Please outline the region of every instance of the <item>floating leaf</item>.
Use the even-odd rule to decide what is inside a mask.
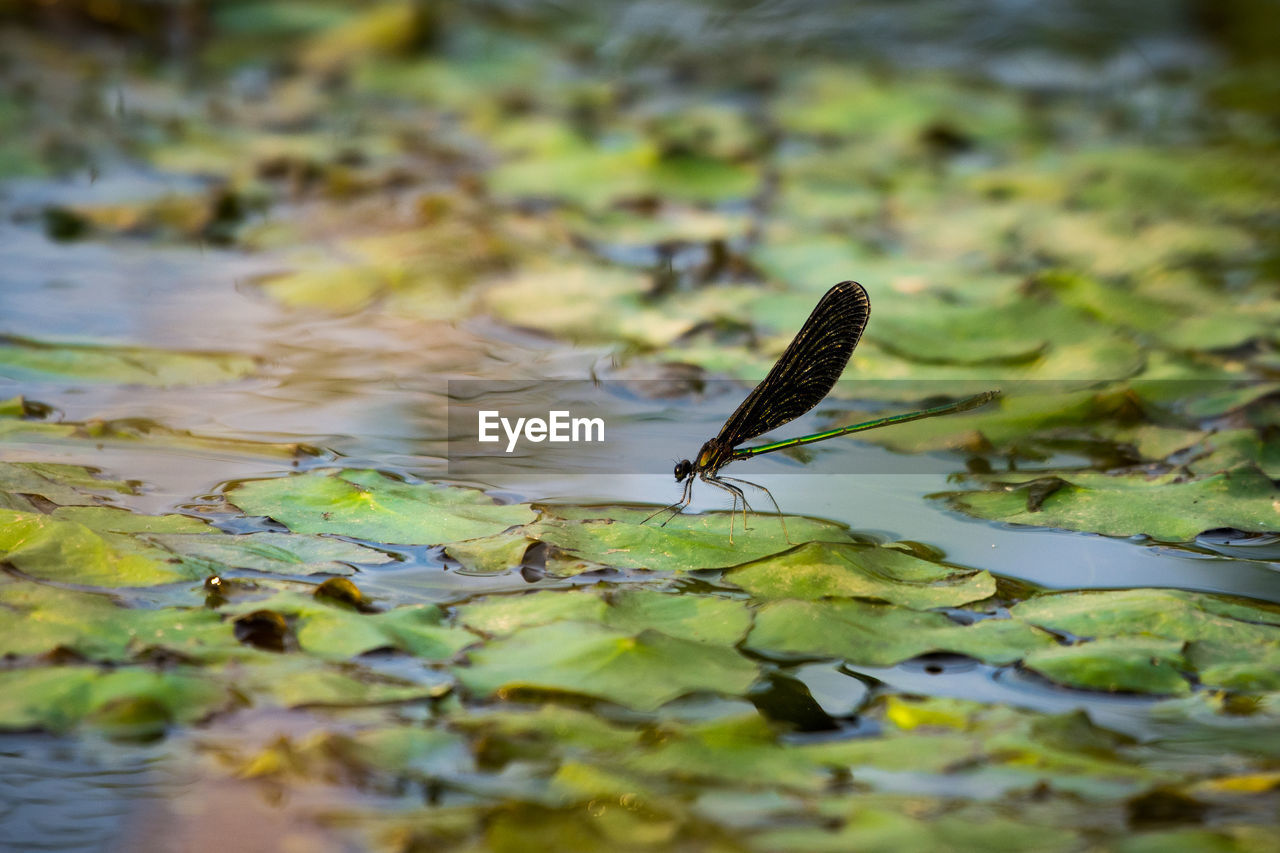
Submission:
[[[987,572],[961,569],[927,561],[891,547],[810,543],[797,549],[740,566],[726,573],[724,579],[763,599],[793,598],[810,600],[831,597],[849,597],[879,600],[920,609],[959,605],[986,598],[995,593],[995,581]]]
[[[497,534],[509,527],[533,521],[535,512],[525,505],[499,505],[479,490],[422,483],[405,483],[372,471],[347,470],[309,473],[300,476],[243,482],[230,489],[228,498],[248,514],[271,516],[297,533],[333,533],[384,543],[415,544],[445,543]]]
[[[1130,637],[1099,640],[1032,652],[1023,660],[1023,665],[1063,684],[1087,689],[1165,694],[1184,694],[1190,692],[1190,686],[1180,671],[1188,668],[1182,654],[1183,643],[1178,642]]]
[[[249,376],[256,368],[254,360],[247,356],[229,353],[182,352],[138,347],[82,344],[56,344],[0,335],[0,376],[18,380],[46,380],[53,378],[77,381],[172,387],[223,383]]]
[[[76,521],[66,521],[42,514],[0,509],[0,557],[32,577],[71,583],[107,586],[146,586],[196,578],[203,574],[199,568],[186,565],[169,551],[128,535],[106,532],[100,533]]]
[[[519,568],[532,541],[521,531],[509,533],[503,533],[488,537],[451,543],[444,549],[447,555],[461,564],[466,572],[472,574],[497,574]]]
[[[1161,589],[1134,589],[1069,592],[1041,595],[1015,605],[1010,611],[1014,617],[1045,628],[1087,638],[1097,638],[1144,635],[1179,641],[1202,640],[1233,642],[1246,646],[1266,637],[1280,636],[1280,606],[1245,602],[1201,593]]]
[[[653,630],[645,630],[636,635],[589,623],[563,621],[520,630],[506,638],[492,641],[470,654],[470,666],[454,668],[458,679],[476,694],[508,696],[520,690],[561,691],[603,699],[640,710],[654,710],[672,699],[699,690],[733,695],[743,693],[756,678],[757,667],[730,648],[674,638]]]
[[[828,784],[827,773],[811,751],[785,748],[777,742],[776,734],[762,717],[755,713],[683,727],[666,729],[656,749],[626,756],[623,761],[624,768],[697,782],[737,783],[746,780],[753,786],[781,786],[788,789],[818,791]]]
[[[287,657],[277,662],[256,664],[214,673],[215,677],[223,677],[255,706],[275,706],[292,708],[307,706],[362,706],[431,698],[448,691],[448,684],[416,683],[377,674],[352,666],[318,666],[314,659]]]
[[[604,615],[605,624],[616,628],[638,632],[652,628],[672,637],[713,644],[734,645],[743,639],[751,623],[751,615],[743,601],[707,595],[670,594],[647,589],[625,589],[611,594],[606,594],[609,606]]]
[[[144,442],[150,449],[169,449],[223,453],[241,456],[293,459],[302,456],[317,456],[322,452],[313,446],[294,443],[272,443],[243,439],[193,434],[187,431],[174,429],[145,418],[128,418],[79,422],[51,422],[0,418],[0,440],[33,444],[91,444],[95,447],[114,446],[135,447]]]
[[[194,535],[217,534],[217,530],[201,519],[180,515],[149,516],[114,507],[88,506],[60,506],[50,514],[55,519],[79,523],[96,531],[106,533],[137,534],[171,534]]]
[[[22,656],[44,655],[65,649],[87,660],[123,662],[149,651],[159,651],[187,659],[216,660],[249,654],[236,641],[230,624],[213,611],[172,607],[157,609],[125,608],[108,596],[21,581],[0,584],[0,654]]]
[[[556,517],[547,517],[527,528],[527,535],[548,543],[577,558],[620,568],[643,568],[660,571],[724,568],[783,551],[794,546],[786,540],[776,515],[752,515],[750,530],[741,531],[741,516],[737,521],[738,532],[730,543],[728,513],[679,514],[664,526],[640,523],[650,512],[621,508],[609,510],[609,519],[599,519],[600,511],[557,506],[548,508]],[[810,540],[849,542],[848,530],[840,525],[808,518],[788,516],[786,525],[793,542]]]
[[[764,605],[757,613],[754,627],[747,639],[747,646],[759,653],[811,657],[840,657],[855,665],[890,666],[930,652],[952,652],[996,664],[1008,664],[1036,649],[1054,645],[1051,636],[1015,620],[985,619],[971,625],[961,625],[942,614],[850,600],[797,601],[785,600]]]
[[[491,596],[457,607],[456,618],[459,623],[478,631],[492,635],[508,635],[523,628],[565,620],[603,622],[608,606],[604,598],[596,593],[587,591],[548,591],[509,596]]]
[[[41,729],[58,732],[68,729],[93,714],[105,715],[109,726],[111,706],[128,701],[146,701],[162,711],[159,729],[169,722],[193,722],[231,703],[231,697],[223,686],[193,670],[158,672],[137,666],[105,671],[94,667],[73,666],[42,669],[22,669],[0,672],[0,729]]]
[[[1203,479],[1179,483],[1167,477],[1150,479],[1142,474],[1112,475],[1091,471],[1070,471],[988,475],[974,478],[994,488],[983,491],[939,493],[953,508],[978,517],[1015,523],[1095,532],[1113,536],[1147,535],[1162,541],[1189,541],[1202,531],[1225,526],[1247,531],[1280,531],[1280,498],[1272,481],[1252,466],[1243,466]],[[1060,477],[1065,484],[1032,510],[1028,506],[1024,484],[1049,474]]]
[[[612,268],[581,265],[521,271],[485,290],[484,305],[501,319],[513,325],[541,330],[576,343],[588,344],[628,340],[648,346],[664,346],[692,329],[697,319],[646,303],[644,296],[650,286],[645,276]]]
[[[293,272],[258,280],[256,284],[270,298],[288,307],[320,310],[330,314],[350,314],[366,307],[387,288],[388,283],[378,271],[360,267],[335,267]]]
[[[723,598],[671,594],[645,589],[610,590],[603,588],[589,591],[543,591],[514,596],[490,597],[464,605],[457,610],[457,619],[463,624],[488,634],[506,635],[523,628],[564,620],[595,622],[626,631],[638,632],[651,628],[673,637],[716,644],[733,645],[742,639],[750,625],[750,614],[743,602]]]
[[[384,564],[392,559],[385,553],[335,538],[297,534],[264,532],[244,535],[195,536],[178,533],[148,537],[192,563],[206,562],[210,572],[215,573],[229,567],[284,574],[301,575],[321,573],[349,574],[354,571],[349,564]]]
[[[221,607],[221,613],[233,616],[265,611],[289,617],[293,621],[298,644],[303,651],[325,658],[347,659],[375,649],[395,648],[429,660],[446,659],[477,639],[469,632],[443,624],[443,613],[435,605],[405,605],[384,613],[374,614],[361,613],[325,599],[292,592],[281,592],[269,598],[238,603]]]
[[[134,487],[126,482],[101,479],[90,469],[80,466],[55,463],[0,462],[0,491],[19,494],[37,495],[57,504],[93,506],[101,502],[102,498],[92,494],[107,492],[132,495]]]

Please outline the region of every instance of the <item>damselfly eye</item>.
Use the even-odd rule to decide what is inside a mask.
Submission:
[[[683,481],[692,471],[692,463],[688,460],[681,460],[676,465],[674,471],[675,478],[677,482]]]

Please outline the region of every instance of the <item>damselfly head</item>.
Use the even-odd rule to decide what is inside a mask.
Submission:
[[[680,460],[675,466],[674,470],[675,480],[681,482],[691,475],[693,471],[693,465],[691,461],[687,460]]]

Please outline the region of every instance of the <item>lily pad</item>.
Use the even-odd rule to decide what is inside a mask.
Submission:
[[[182,352],[138,347],[83,344],[58,344],[0,335],[0,377],[26,381],[60,379],[76,381],[171,387],[225,383],[248,376],[257,369],[253,358],[239,354],[210,352]]]
[[[600,511],[557,506],[546,508],[554,514],[526,528],[529,536],[548,543],[575,557],[608,566],[666,571],[725,568],[784,551],[794,546],[785,537],[776,516],[752,515],[750,530],[741,531],[741,516],[736,517],[738,530],[730,543],[728,513],[680,514],[664,526],[641,523],[651,512],[626,508],[610,509],[608,519],[599,518]],[[786,525],[793,542],[814,541],[849,542],[851,537],[844,526],[808,518],[788,516]]]
[[[144,443],[151,449],[171,449],[232,454],[239,456],[293,459],[302,456],[317,456],[322,452],[313,446],[296,443],[275,443],[218,436],[201,435],[168,427],[147,418],[127,418],[81,422],[63,421],[55,422],[0,418],[0,441],[31,444],[78,444],[99,447],[113,445],[129,447]]]
[[[94,506],[102,502],[103,498],[92,493],[104,493],[133,494],[134,486],[126,482],[101,479],[90,469],[80,466],[56,463],[0,462],[0,491],[18,494],[37,495],[59,505]]]
[[[1280,638],[1280,607],[1179,590],[1151,589],[1065,592],[1038,596],[1013,606],[1010,612],[1014,617],[1038,626],[1086,638],[1102,638],[1139,635],[1179,641],[1207,640],[1250,645],[1267,637]]]
[[[995,664],[1009,664],[1033,651],[1055,645],[1052,636],[1012,619],[986,619],[970,625],[961,625],[942,614],[850,600],[797,601],[784,600],[766,604],[756,613],[755,624],[746,641],[747,647],[763,654],[797,657],[840,657],[854,665],[891,666],[926,653],[951,652]]]
[[[121,508],[94,506],[60,506],[50,514],[55,519],[79,523],[96,531],[107,533],[140,534],[216,535],[218,531],[203,520],[183,515],[150,516],[132,512]]]
[[[944,492],[934,496],[945,499],[950,506],[975,517],[1014,523],[1095,532],[1112,536],[1146,535],[1167,542],[1189,541],[1204,530],[1227,527],[1248,531],[1280,531],[1280,496],[1271,480],[1252,466],[1241,466],[1204,479],[1180,482],[1169,476],[1149,479],[1143,474],[1111,475],[1093,471],[1044,471],[1032,473],[983,475],[973,479],[990,487],[986,491]],[[1029,503],[1027,485],[1050,476],[1062,482],[1050,495]]]
[[[742,639],[750,626],[751,616],[744,602],[724,598],[673,594],[645,589],[610,590],[606,587],[587,591],[544,591],[515,596],[491,597],[464,605],[457,610],[458,622],[487,634],[506,635],[523,628],[564,620],[595,622],[622,630],[637,632],[653,628],[675,638],[732,646]]]
[[[472,574],[497,574],[518,568],[522,563],[525,555],[532,542],[522,531],[502,533],[493,536],[451,543],[444,549],[447,555],[461,564],[466,572]]]
[[[221,607],[219,612],[231,616],[248,614],[264,610],[285,616],[292,620],[299,645],[303,651],[326,659],[347,659],[375,649],[395,648],[429,660],[446,659],[478,639],[470,632],[445,625],[442,611],[434,605],[405,605],[384,613],[366,614],[314,597],[292,592],[281,592],[269,598],[242,602]]]
[[[819,791],[829,783],[823,764],[812,752],[787,748],[778,742],[776,733],[758,713],[685,726],[665,728],[657,748],[623,757],[623,767],[645,773],[697,782],[737,783],[746,780],[753,786],[780,786],[787,789]]]
[[[988,572],[961,569],[927,561],[891,547],[810,543],[797,549],[740,566],[726,573],[724,579],[745,589],[758,599],[790,598],[811,600],[829,597],[848,597],[878,600],[920,609],[959,605],[987,598],[995,593],[995,581]]]
[[[405,483],[372,471],[347,470],[309,473],[300,476],[243,482],[230,489],[228,499],[249,514],[270,516],[297,533],[332,533],[385,543],[408,544],[437,544],[494,535],[509,527],[533,522],[535,512],[526,505],[501,506],[479,490],[426,483]]]
[[[651,629],[634,634],[589,623],[562,621],[520,630],[508,637],[489,642],[470,655],[470,666],[454,668],[455,675],[466,687],[477,694],[509,697],[522,690],[568,692],[603,699],[640,710],[651,711],[678,697],[698,691],[741,695],[756,678],[758,667],[730,648],[674,638]]]
[[[194,722],[231,703],[231,696],[222,685],[193,670],[159,672],[140,667],[106,670],[85,666],[11,670],[0,673],[0,729],[42,729],[55,732],[65,731],[93,714],[106,715],[104,722],[111,726],[110,713],[112,706],[127,701],[146,701],[161,711],[161,717],[153,720],[148,733],[160,733],[167,722]]]
[[[171,552],[130,535],[96,531],[78,521],[68,521],[36,513],[0,509],[0,557],[30,576],[70,583],[106,586],[147,586],[197,578],[203,574],[200,568],[187,565]]]
[[[564,265],[546,269],[527,269],[496,283],[484,292],[484,306],[501,319],[513,325],[541,330],[580,344],[615,343],[625,339],[647,346],[663,346],[689,331],[697,323],[695,318],[646,302],[644,296],[651,285],[644,275],[601,266]]]
[[[1194,668],[1202,684],[1223,689],[1250,692],[1280,690],[1280,631],[1273,630],[1269,638],[1249,634],[1228,640],[1197,641],[1188,643],[1184,656]]]
[[[154,650],[184,659],[213,660],[252,655],[236,641],[231,628],[218,614],[207,610],[179,608],[146,609],[122,607],[107,595],[60,588],[24,581],[0,583],[0,654],[22,656],[46,655],[63,649],[89,661],[124,662]]]
[[[1137,590],[1089,591],[1037,596],[1010,609],[1013,616],[1038,626],[1095,640],[1030,656],[1024,663],[1061,683],[1100,689],[1182,693],[1188,689],[1181,672],[1196,673],[1205,685],[1262,690],[1280,684],[1274,675],[1280,648],[1280,608],[1178,590]]]
[[[192,563],[207,562],[210,573],[216,573],[228,567],[254,570],[279,574],[302,575],[322,573],[337,574],[350,574],[355,571],[350,564],[385,564],[393,559],[383,552],[332,537],[266,532],[241,535],[194,536],[188,533],[173,533],[148,537]]]
[[[1181,672],[1189,667],[1182,655],[1183,644],[1179,642],[1131,637],[1106,639],[1035,651],[1024,658],[1023,665],[1060,683],[1085,689],[1183,695],[1190,692],[1190,686]]]
[[[357,707],[432,698],[447,692],[448,683],[417,683],[378,674],[350,665],[318,665],[314,659],[287,657],[276,662],[255,664],[211,673],[216,678],[223,678],[255,706],[277,707],[338,706]]]

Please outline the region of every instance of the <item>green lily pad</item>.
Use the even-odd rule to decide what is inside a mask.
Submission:
[[[752,786],[781,786],[788,789],[817,791],[828,785],[828,775],[813,753],[798,749],[789,749],[778,743],[776,734],[762,717],[755,713],[683,727],[666,729],[656,749],[624,756],[623,766],[634,771],[697,782],[739,783],[745,780]]]
[[[751,624],[751,615],[744,601],[707,595],[672,594],[646,589],[626,589],[613,593],[605,593],[610,608],[605,613],[604,622],[611,627],[637,632],[652,628],[675,638],[716,645],[735,645],[744,638]]]
[[[93,493],[133,494],[135,488],[128,482],[99,479],[91,469],[80,466],[56,463],[16,462],[0,462],[0,492],[37,495],[59,505],[93,506],[101,502],[103,498]]]
[[[447,659],[464,647],[478,640],[471,632],[445,625],[442,611],[434,605],[405,605],[384,613],[366,614],[315,597],[293,592],[281,592],[269,598],[242,602],[221,607],[218,612],[231,616],[243,615],[264,609],[293,619],[298,644],[304,652],[328,659],[347,659],[375,649],[395,648],[429,660]]]
[[[62,732],[94,714],[102,715],[104,724],[112,726],[111,709],[123,701],[146,701],[161,711],[162,717],[147,728],[161,728],[169,722],[194,722],[230,704],[231,697],[222,685],[193,670],[159,672],[138,666],[106,671],[87,666],[64,667],[0,671],[0,728],[11,730],[38,729]],[[128,721],[117,716],[114,722],[116,726]]]
[[[108,596],[22,581],[0,583],[0,654],[20,656],[45,655],[61,649],[70,651],[89,661],[125,662],[154,649],[188,659],[215,660],[252,655],[236,641],[231,626],[213,611],[182,608],[142,609],[121,607]]]
[[[1280,479],[1280,440],[1273,439],[1267,440],[1255,430],[1242,429],[1219,432],[1206,438],[1202,444],[1205,453],[1189,463],[1186,468],[1198,476],[1207,476],[1251,464],[1272,479]]]
[[[755,165],[696,154],[661,155],[652,144],[634,135],[619,134],[601,142],[588,142],[560,129],[543,128],[537,137],[530,135],[525,146],[509,135],[500,144],[520,154],[489,172],[488,187],[499,197],[557,199],[589,208],[601,208],[619,200],[652,196],[671,197],[681,201],[712,202],[750,198],[760,184],[760,173]]]
[[[527,505],[499,505],[479,490],[426,483],[414,484],[401,482],[373,471],[347,470],[309,473],[300,476],[243,482],[230,489],[227,497],[247,514],[271,516],[297,533],[332,533],[385,543],[408,544],[436,544],[476,538],[499,533],[509,527],[529,523],[536,515]]]
[[[640,710],[651,711],[676,698],[698,690],[734,695],[743,693],[756,678],[758,667],[730,648],[670,637],[655,630],[645,630],[636,635],[590,623],[563,621],[520,630],[508,637],[490,642],[471,654],[469,667],[454,667],[454,673],[467,688],[480,695],[510,696],[521,690],[567,692],[603,699]]]
[[[171,387],[225,383],[250,375],[257,369],[254,360],[247,356],[230,353],[181,352],[140,347],[79,344],[56,344],[0,335],[0,376],[16,380],[47,380],[51,378],[88,382]]]
[[[973,478],[991,488],[982,491],[946,492],[936,495],[958,510],[977,517],[1014,523],[1095,532],[1116,537],[1144,534],[1161,541],[1189,541],[1202,531],[1225,526],[1247,531],[1280,531],[1280,498],[1272,481],[1253,466],[1243,466],[1199,480],[1178,482],[1170,477],[1150,479],[1141,474],[1110,475],[1092,471],[1046,471],[1031,473],[987,475]],[[1051,477],[1061,481],[1049,495],[1029,502],[1028,484]]]
[[[987,91],[967,91],[943,80],[922,75],[918,78],[896,80],[890,87],[874,76],[843,65],[833,64],[809,69],[789,81],[783,97],[779,98],[777,119],[785,129],[802,134],[865,138],[870,134],[892,151],[897,151],[933,123],[954,121],[964,132],[994,143],[1020,137],[1026,129],[1026,118],[1014,99]]]
[[[608,519],[601,519],[599,509],[555,506],[546,508],[556,516],[546,517],[526,529],[529,536],[548,543],[574,557],[609,566],[667,571],[723,568],[740,564],[792,548],[792,542],[817,541],[850,542],[849,532],[842,525],[801,517],[787,516],[787,529],[792,541],[787,541],[776,516],[750,514],[751,528],[745,532],[741,530],[741,516],[734,522],[738,530],[730,543],[728,513],[711,513],[699,515],[681,514],[664,526],[641,523],[651,512],[624,508],[610,509]]]
[[[1055,645],[1050,635],[1014,620],[986,619],[970,625],[961,625],[942,614],[851,600],[800,601],[784,600],[765,604],[756,614],[755,624],[746,641],[747,647],[763,654],[811,657],[839,657],[855,665],[891,666],[926,653],[949,652],[966,655],[988,663],[1008,665],[1034,650]]]
[[[521,531],[506,533],[501,533],[493,536],[451,543],[444,549],[447,555],[461,564],[468,574],[498,574],[518,568],[522,564],[525,554],[533,542]]]
[[[287,657],[279,661],[242,666],[211,674],[217,678],[224,678],[254,706],[278,707],[335,706],[357,707],[432,698],[447,692],[448,684],[416,683],[381,675],[350,665],[318,665],[314,659]]]
[[[724,579],[745,589],[758,599],[790,598],[811,600],[829,597],[848,597],[878,600],[919,609],[959,605],[987,598],[995,593],[995,581],[988,572],[961,569],[927,561],[891,547],[810,543],[797,549],[740,566],[726,573]]]
[[[565,266],[525,270],[496,283],[484,292],[484,306],[501,319],[514,325],[538,329],[580,344],[617,343],[622,340],[649,346],[663,346],[689,331],[697,322],[695,317],[646,302],[644,297],[651,284],[644,275],[600,266]]]
[[[243,535],[194,536],[187,533],[174,533],[147,537],[192,563],[207,562],[209,573],[216,573],[228,567],[254,570],[279,574],[302,575],[322,573],[349,575],[355,571],[349,564],[384,564],[392,560],[388,554],[370,548],[330,537],[309,535],[263,532]]]
[[[602,751],[607,754],[634,750],[643,735],[640,731],[612,723],[594,714],[560,704],[546,704],[533,709],[509,705],[482,709],[454,718],[451,725],[493,746],[508,759],[517,755],[539,759],[550,758],[563,752]]]
[[[671,594],[645,589],[612,590],[603,588],[586,591],[543,591],[514,596],[494,596],[464,605],[457,609],[457,618],[460,623],[487,634],[506,635],[523,628],[564,620],[600,623],[620,630],[638,632],[651,628],[673,637],[712,644],[733,645],[742,639],[750,626],[751,616],[743,602],[724,598]]]
[[[171,552],[130,535],[96,531],[78,521],[68,521],[36,513],[0,509],[0,557],[30,576],[69,583],[105,586],[148,586],[198,578],[204,573],[200,567],[187,565]]]
[[[297,457],[319,455],[320,451],[312,446],[295,443],[274,443],[226,437],[201,435],[168,427],[147,418],[128,418],[79,422],[55,422],[0,418],[0,441],[31,444],[114,446],[135,447],[144,442],[149,448],[222,453],[240,456],[292,459]]]
[[[524,628],[564,620],[603,622],[608,605],[603,597],[591,591],[543,591],[510,596],[493,596],[477,600],[456,608],[456,618],[459,623],[485,634],[503,636]]]
[[[1201,683],[1207,686],[1231,690],[1253,692],[1273,690],[1280,690],[1280,631],[1273,630],[1269,639],[1248,634],[1229,640],[1196,641],[1188,644],[1185,653],[1186,658],[1194,668]]]
[[[1233,348],[1252,340],[1276,340],[1276,328],[1280,323],[1280,311],[1268,294],[1259,291],[1251,298],[1224,300],[1221,294],[1199,285],[1190,277],[1139,280],[1137,287],[1106,286],[1094,279],[1067,273],[1060,273],[1043,279],[1064,299],[1093,313],[1103,320],[1116,326],[1136,328],[1148,333],[1165,345],[1176,350],[1208,350]]]
[[[1023,665],[1059,683],[1087,689],[1182,695],[1190,692],[1190,686],[1180,671],[1189,668],[1182,655],[1183,643],[1174,641],[1127,637],[1106,639],[1034,651],[1023,660]]]
[[[1174,590],[1087,591],[1038,596],[1011,608],[1012,616],[1032,624],[1096,641],[1027,658],[1024,664],[1054,679],[1075,686],[1155,692],[1183,693],[1188,688],[1179,671],[1195,672],[1203,684],[1239,689],[1269,689],[1278,683],[1274,664],[1280,652],[1280,607],[1246,603],[1215,596]]]
[[[388,282],[378,271],[360,267],[336,267],[299,271],[277,275],[258,280],[256,284],[269,298],[288,307],[318,310],[331,314],[353,313],[366,307],[387,288]]]
[[[217,530],[201,519],[180,515],[149,516],[114,507],[88,506],[60,506],[50,514],[54,519],[79,523],[96,531],[105,533],[202,535],[217,534]]]
[[[1179,641],[1205,640],[1237,643],[1245,647],[1265,638],[1280,638],[1280,606],[1245,602],[1201,593],[1160,589],[1135,589],[1068,592],[1036,596],[1011,608],[1013,617],[1038,626],[1087,638],[1103,638],[1140,635]]]
[[[20,395],[2,400],[0,400],[0,417],[7,418],[16,418],[26,416],[29,412],[29,405],[25,399]]]

